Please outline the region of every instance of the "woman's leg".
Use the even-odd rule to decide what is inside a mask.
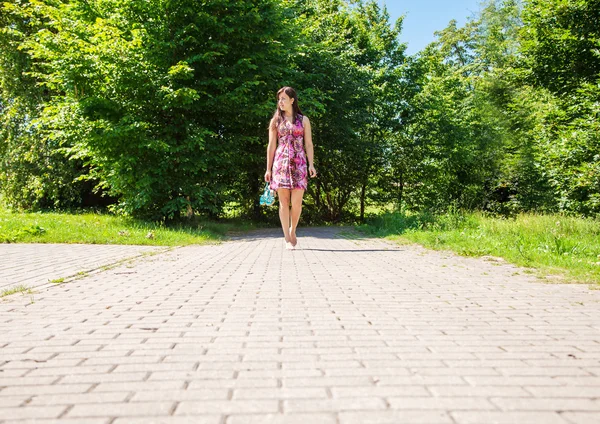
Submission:
[[[290,236],[289,232],[290,226],[290,189],[279,189],[277,190],[279,201],[279,213],[281,224],[283,230],[284,236],[286,242],[290,242]]]
[[[299,222],[300,217],[302,208],[302,202],[304,190],[301,189],[291,190],[291,221],[290,236],[290,240],[293,246],[295,246],[297,242],[296,235],[296,229]]]

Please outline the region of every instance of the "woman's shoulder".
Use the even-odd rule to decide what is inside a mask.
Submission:
[[[306,115],[300,114],[300,116],[299,116],[302,121],[303,124],[310,123],[309,119]]]

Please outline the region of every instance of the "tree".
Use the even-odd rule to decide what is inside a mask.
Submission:
[[[44,141],[41,136],[42,128],[35,123],[46,103],[58,93],[39,85],[40,80],[34,74],[40,70],[40,64],[20,48],[23,43],[48,26],[48,20],[33,10],[27,11],[33,6],[30,2],[23,0],[0,4],[0,190],[6,203],[10,206],[23,209],[38,209],[54,207],[68,207],[83,204],[92,188],[76,179],[87,172],[82,163],[77,161],[70,161],[58,150],[59,146],[51,140]]]
[[[22,5],[26,13],[42,12],[49,25],[22,43],[30,56],[44,65],[35,76],[48,88],[61,94],[49,101],[38,121],[43,128],[46,140],[55,140],[72,159],[81,160],[90,168],[90,177],[98,179],[102,188],[119,199],[118,211],[154,218],[175,218],[191,210],[218,215],[226,202],[236,198],[229,188],[244,185],[239,175],[246,170],[248,146],[261,142],[256,130],[264,123],[268,102],[267,94],[274,89],[287,63],[287,34],[282,25],[283,14],[277,2],[270,0],[248,1],[214,0],[199,7],[187,1],[75,0],[67,3]]]
[[[555,93],[572,93],[585,83],[596,83],[600,74],[600,56],[598,52],[600,45],[600,0],[530,0],[526,3],[523,13],[524,26],[522,33],[522,51],[526,65],[531,71],[533,84],[546,88]]]
[[[544,153],[541,157],[541,165],[558,200],[560,209],[590,215],[600,213],[600,134],[598,120],[600,113],[600,54],[600,3],[596,0],[562,0],[542,1],[532,0],[525,5],[523,16],[524,26],[522,32],[522,65],[525,81],[531,84],[548,99],[545,103],[553,105],[548,114],[541,116],[541,129],[535,134],[536,141]]]
[[[300,72],[295,81],[299,87],[311,87],[305,93],[304,103],[315,118],[313,126],[319,177],[309,188],[308,193],[320,215],[329,221],[338,221],[353,214],[351,210],[357,203],[363,219],[368,185],[375,183],[374,179],[383,168],[386,140],[392,128],[397,128],[398,122],[396,108],[399,99],[394,92],[399,83],[399,68],[403,63],[405,46],[398,42],[401,21],[395,27],[390,27],[388,11],[380,8],[375,1],[357,2],[352,6],[343,1],[330,1],[309,0],[297,2],[296,11],[304,42],[296,59]]]

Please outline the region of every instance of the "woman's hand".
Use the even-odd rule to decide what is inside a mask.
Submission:
[[[264,178],[266,182],[270,182],[271,180],[271,171],[266,171],[265,174]]]
[[[310,175],[311,178],[315,178],[317,175],[317,173],[315,169],[314,165],[311,164],[309,167],[309,171]]]

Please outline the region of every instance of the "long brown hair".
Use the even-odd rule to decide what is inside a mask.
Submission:
[[[278,90],[276,97],[277,106],[271,121],[271,127],[276,129],[285,118],[283,111],[280,110],[278,103],[280,94],[284,92],[291,99],[293,99],[292,106],[292,121],[294,125],[298,119],[298,115],[302,115],[301,111],[298,104],[298,97],[296,91],[292,87],[286,86]]]

